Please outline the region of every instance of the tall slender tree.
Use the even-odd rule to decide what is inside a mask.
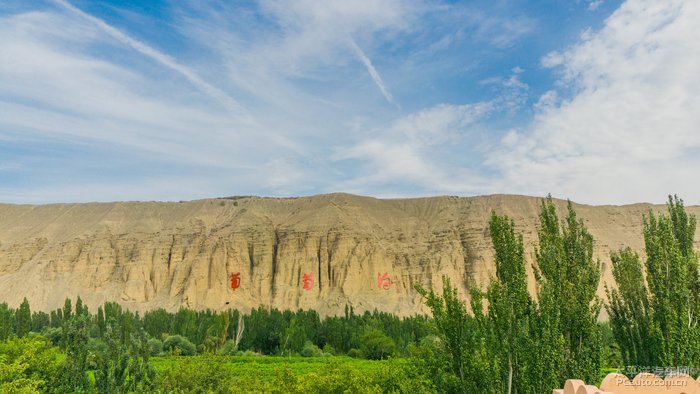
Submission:
[[[29,333],[31,326],[31,312],[30,308],[29,303],[26,296],[15,313],[16,331],[17,336],[21,337],[25,336]]]
[[[567,215],[564,221],[560,223],[553,200],[549,195],[541,204],[539,236],[539,244],[536,250],[536,263],[533,267],[538,288],[539,312],[539,336],[548,340],[550,345],[556,348],[562,340],[566,357],[553,360],[556,364],[549,366],[550,370],[558,372],[560,383],[567,378],[577,378],[593,381],[597,378],[600,366],[600,337],[598,331],[597,321],[602,304],[596,293],[600,278],[600,262],[593,259],[593,238],[582,221],[578,218],[572,203],[567,203]]]
[[[0,303],[0,341],[3,341],[9,338],[12,333],[13,313],[11,308],[5,303]]]
[[[527,371],[527,362],[530,351],[529,330],[529,320],[532,304],[527,288],[527,280],[525,268],[523,240],[521,234],[516,235],[514,222],[506,216],[500,217],[493,211],[490,222],[490,233],[495,253],[496,278],[492,279],[487,292],[487,298],[489,307],[488,314],[493,340],[490,348],[495,350],[502,368],[501,391],[510,394],[514,392],[525,392],[529,386]]]
[[[622,357],[625,365],[636,365],[651,366],[661,365],[663,352],[661,345],[661,333],[654,321],[649,292],[644,279],[642,264],[638,254],[628,247],[611,253],[612,273],[618,287],[610,289],[606,284],[606,292],[609,302],[605,307],[608,313],[614,336],[619,345]]]

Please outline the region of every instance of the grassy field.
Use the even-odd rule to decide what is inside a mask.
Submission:
[[[213,356],[206,361],[208,369],[213,370],[211,364],[216,362],[218,371],[213,374],[227,374],[227,380],[242,390],[265,387],[284,375],[292,375],[300,380],[309,379],[314,379],[334,368],[350,369],[362,375],[370,377],[389,374],[396,367],[403,366],[407,361],[403,359],[397,359],[378,361],[351,358],[343,356],[323,357],[290,357],[268,356]],[[162,357],[153,357],[151,360],[158,374],[163,375],[170,371],[185,368],[192,368],[185,365],[189,363],[198,362],[199,356],[190,357],[176,356],[166,356]]]

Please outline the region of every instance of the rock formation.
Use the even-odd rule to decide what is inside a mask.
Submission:
[[[65,298],[79,296],[93,309],[105,301],[116,301],[135,311],[163,307],[172,311],[180,307],[223,309],[232,306],[244,310],[261,305],[283,308],[314,308],[322,314],[340,314],[348,303],[358,311],[378,309],[404,315],[426,311],[412,285],[438,288],[444,274],[466,294],[470,282],[483,286],[493,273],[492,250],[487,228],[491,210],[511,216],[524,236],[529,262],[534,255],[539,198],[505,195],[466,198],[442,197],[385,200],[344,194],[332,194],[300,198],[238,197],[181,202],[134,202],[28,205],[0,204],[0,299],[16,307],[26,295],[34,310],[49,310],[61,306]],[[665,209],[661,206],[639,204],[624,206],[598,206],[574,205],[595,238],[595,251],[604,268],[599,294],[603,295],[603,281],[611,282],[608,251],[626,245],[643,252],[642,214]],[[233,290],[231,275],[238,272],[239,286]],[[565,201],[557,201],[560,217],[564,215]],[[690,212],[700,214],[700,207],[689,207]]]

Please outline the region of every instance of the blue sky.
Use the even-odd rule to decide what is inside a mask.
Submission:
[[[290,196],[340,192],[386,197],[511,193],[541,196],[548,193],[588,204],[663,202],[668,193],[677,193],[691,203],[700,203],[700,183],[695,181],[700,164],[700,45],[695,21],[700,17],[700,2],[689,0],[472,1],[374,0],[334,1],[165,1],[7,0],[0,3],[0,201],[22,203],[131,200],[181,200],[232,195]]]

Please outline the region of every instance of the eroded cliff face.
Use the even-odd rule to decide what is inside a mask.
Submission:
[[[176,203],[150,202],[31,205],[0,205],[0,299],[16,306],[26,296],[34,310],[49,310],[61,306],[65,298],[80,296],[92,309],[106,301],[117,301],[131,309],[140,311],[161,307],[171,310],[181,307],[223,309],[231,306],[244,310],[261,305],[283,308],[313,308],[324,314],[341,313],[347,303],[359,311],[377,309],[405,315],[426,311],[412,285],[439,288],[445,274],[466,293],[471,282],[483,287],[493,273],[491,244],[488,234],[488,221],[491,210],[511,216],[524,234],[528,259],[533,260],[539,199],[520,196],[492,196],[468,198],[442,197],[415,199],[381,200],[344,194],[282,199],[252,197],[204,200]],[[596,240],[595,252],[603,263],[602,291],[604,281],[610,282],[609,251],[626,244],[641,252],[643,248],[642,215],[651,209],[658,211],[665,207],[640,204],[620,207],[575,205],[578,213],[585,221]],[[234,290],[231,285],[231,273],[239,273],[240,285]],[[561,216],[566,203],[558,201]],[[689,207],[690,212],[700,213],[699,207]]]

